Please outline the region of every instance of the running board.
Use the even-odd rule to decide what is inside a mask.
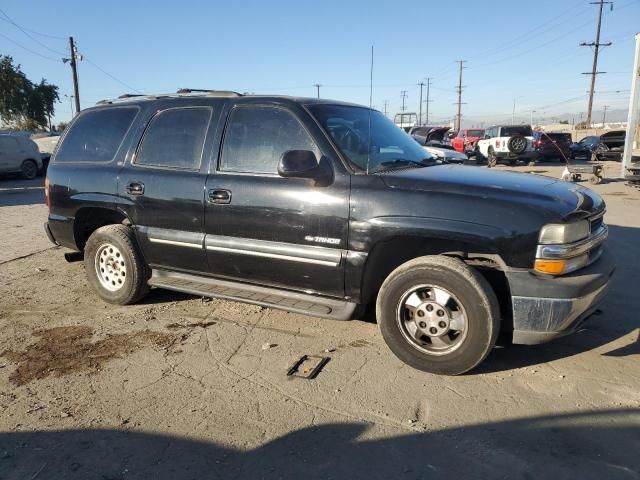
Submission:
[[[204,277],[158,269],[153,269],[148,284],[152,286],[192,294],[259,305],[266,307],[284,310],[291,312],[338,320],[350,320],[357,304],[351,302],[284,290]]]

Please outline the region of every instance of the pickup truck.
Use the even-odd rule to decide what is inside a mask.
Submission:
[[[81,254],[89,284],[105,302],[124,305],[143,301],[150,288],[163,288],[340,320],[375,317],[385,342],[399,359],[422,371],[452,375],[469,371],[481,363],[494,347],[499,335],[514,343],[535,344],[572,332],[599,306],[615,267],[606,249],[605,202],[588,188],[550,178],[441,163],[380,112],[353,104],[319,99],[245,95],[232,92],[184,90],[176,94],[126,97],[102,102],[76,116],[53,155],[44,185],[49,213],[45,229],[51,241]]]

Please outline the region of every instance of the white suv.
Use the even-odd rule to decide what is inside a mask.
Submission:
[[[0,134],[0,174],[5,173],[21,173],[26,179],[32,179],[36,177],[43,167],[41,156],[37,145],[26,135],[12,134]]]
[[[538,155],[533,144],[533,133],[530,125],[504,125],[488,127],[485,131],[485,136],[477,142],[476,149],[476,160],[482,160],[486,159],[489,167],[495,166],[500,159],[506,160],[510,165],[514,165],[518,160],[527,160],[533,163]]]

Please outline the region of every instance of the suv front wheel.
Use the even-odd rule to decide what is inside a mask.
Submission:
[[[134,303],[146,295],[149,289],[147,282],[149,277],[149,270],[138,248],[131,228],[124,225],[116,224],[102,227],[93,232],[89,238],[85,247],[85,270],[90,284],[103,300],[110,303],[124,305]]]
[[[389,275],[381,287],[377,300],[376,313],[383,338],[394,354],[404,362],[422,371],[439,374],[458,375],[471,370],[484,360],[496,343],[500,320],[498,302],[488,282],[477,272],[458,259],[439,255],[416,258],[400,266]]]

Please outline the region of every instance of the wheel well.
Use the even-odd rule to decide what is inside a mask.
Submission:
[[[83,250],[88,239],[94,231],[101,227],[112,224],[130,223],[125,215],[118,211],[106,208],[96,207],[87,207],[79,210],[75,216],[74,227],[74,237],[76,245],[79,250]]]
[[[414,258],[427,255],[445,255],[459,258],[480,273],[488,282],[492,288],[499,302],[504,331],[511,331],[513,327],[510,289],[504,270],[504,263],[500,257],[481,246],[466,242],[443,239],[427,239],[420,237],[397,237],[379,243],[374,247],[368,256],[365,266],[362,280],[361,301],[365,311],[371,311],[371,307],[375,302],[380,287],[389,274],[400,265]]]

